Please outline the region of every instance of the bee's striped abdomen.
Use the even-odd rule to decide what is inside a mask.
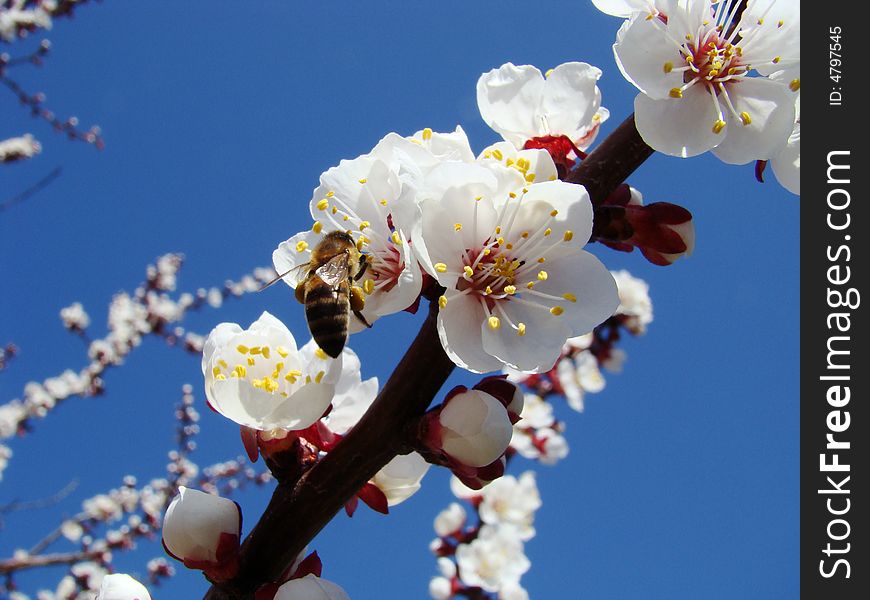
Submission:
[[[348,329],[349,307],[349,291],[347,282],[341,282],[335,289],[316,276],[312,276],[306,285],[305,306],[305,312],[310,331],[315,341],[326,354],[334,358],[338,357],[346,342]]]

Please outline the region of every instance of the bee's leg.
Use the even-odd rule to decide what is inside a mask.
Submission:
[[[369,324],[361,312],[365,305],[364,292],[359,286],[350,286],[350,296],[349,300],[351,309],[355,316],[364,324],[371,329],[371,324]]]
[[[305,286],[304,282],[300,282],[295,289],[294,295],[298,302],[305,305]]]
[[[369,265],[369,256],[365,255],[363,260],[361,262],[361,266],[357,274],[353,277],[353,281],[357,281],[360,280],[366,271]]]

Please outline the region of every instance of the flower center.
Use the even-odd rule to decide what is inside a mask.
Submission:
[[[289,355],[289,351],[282,346],[272,347],[268,345],[250,346],[240,344],[230,350],[227,357],[220,359],[211,371],[215,381],[224,381],[235,378],[245,380],[253,387],[270,393],[288,397],[299,383],[320,383],[325,374],[322,370],[313,376],[304,374],[301,370],[287,368],[284,361]],[[319,357],[325,360],[326,355],[318,347],[317,352]]]

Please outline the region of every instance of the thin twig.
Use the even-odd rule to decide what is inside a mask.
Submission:
[[[58,166],[30,187],[16,195],[0,203],[0,214],[14,205],[25,201],[49,185],[62,174],[62,167]]]

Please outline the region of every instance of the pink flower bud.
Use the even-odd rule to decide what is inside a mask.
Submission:
[[[349,596],[341,587],[334,583],[311,574],[302,578],[290,580],[281,586],[274,597],[274,600],[350,600]]]
[[[479,390],[467,390],[450,396],[444,405],[428,414],[427,444],[434,450],[443,452],[450,459],[465,467],[483,467],[489,465],[500,458],[508,447],[512,434],[512,425],[506,408],[499,400],[490,394]]]
[[[230,500],[181,486],[166,512],[163,525],[163,544],[167,552],[190,568],[203,570],[213,581],[221,581],[234,576],[236,571],[241,529],[241,513],[237,504]]]
[[[151,596],[145,587],[135,579],[126,574],[109,574],[104,577],[98,594],[95,600],[151,600]]]

